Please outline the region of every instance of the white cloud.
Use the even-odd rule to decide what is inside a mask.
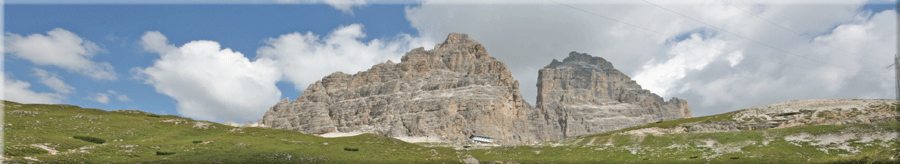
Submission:
[[[727,45],[724,41],[716,39],[702,39],[698,33],[690,34],[690,38],[682,41],[673,46],[669,52],[670,58],[664,62],[660,63],[649,62],[643,65],[641,70],[637,72],[633,79],[639,83],[644,88],[664,97],[668,96],[670,90],[675,89],[677,82],[693,71],[701,70],[724,54],[722,49]],[[739,59],[735,59],[732,63],[732,59],[738,57],[729,57],[729,62],[735,66]],[[739,54],[740,52],[736,51],[731,54]]]
[[[357,6],[362,6],[366,5],[366,0],[323,0],[324,2],[325,3],[333,7],[346,13],[353,13],[352,11],[352,7]]]
[[[220,121],[231,120],[241,120],[245,121],[259,119],[271,106],[279,101],[281,93],[275,85],[282,75],[273,60],[263,58],[251,61],[242,54],[227,48],[223,49],[217,42],[202,40],[190,42],[178,47],[168,44],[163,35],[158,32],[152,31],[144,34],[141,41],[144,48],[158,53],[160,57],[152,66],[145,68],[133,68],[136,77],[145,83],[153,86],[157,92],[167,95],[177,101],[177,110],[179,114],[197,119]]]
[[[49,87],[58,93],[65,94],[69,94],[73,92],[74,92],[75,88],[67,84],[54,72],[55,73],[48,72],[42,69],[34,68],[33,69],[34,75],[38,76],[39,78],[39,82]]]
[[[730,66],[733,67],[740,63],[744,58],[742,49],[731,53],[727,56],[727,61],[728,61]]]
[[[88,95],[85,99],[104,104],[108,104],[110,101],[110,97],[114,97],[121,102],[127,102],[132,100],[126,96],[127,95],[117,93],[117,92],[113,90],[109,90],[105,93],[93,93]]]
[[[87,97],[86,98],[86,99],[100,103],[104,104],[108,104],[110,100],[109,97],[109,95],[105,93],[94,93],[96,94],[92,94]]]
[[[395,40],[388,41],[376,39],[367,42],[359,41],[367,36],[362,30],[363,26],[358,23],[346,26],[338,27],[327,36],[321,37],[310,32],[304,34],[297,32],[282,35],[275,38],[270,38],[265,42],[269,45],[258,48],[257,53],[260,59],[274,60],[288,82],[292,82],[297,90],[304,90],[310,84],[336,71],[352,74],[357,72],[366,70],[376,64],[391,60],[398,63],[404,53],[416,47],[428,45],[433,46],[434,42],[425,41],[406,34],[399,34]]]
[[[173,45],[169,44],[166,36],[157,31],[150,31],[146,33],[141,37],[141,41],[140,43],[144,49],[144,50],[159,53],[164,53],[177,50],[178,48]]]
[[[783,1],[775,2],[727,1],[741,9],[716,1],[698,1],[681,3],[653,2],[678,13],[711,25],[711,27],[643,2],[578,2],[562,0],[556,2],[569,3],[569,7],[550,2],[537,0],[516,2],[512,5],[469,5],[455,1],[425,1],[422,5],[406,8],[407,18],[420,36],[430,40],[441,40],[450,32],[466,33],[485,46],[490,54],[507,64],[521,84],[522,93],[533,103],[536,95],[535,87],[538,70],[554,59],[562,59],[571,51],[578,51],[605,58],[614,64],[616,68],[633,77],[641,84],[657,93],[663,90],[668,97],[677,97],[688,100],[697,116],[726,112],[747,107],[797,99],[826,98],[848,98],[871,97],[893,98],[893,73],[883,67],[889,65],[895,50],[896,39],[894,11],[887,11],[875,14],[859,12],[865,1],[822,2],[818,1]],[[688,33],[694,33],[698,28],[716,35],[703,36],[702,43],[709,45],[716,41],[727,43],[718,48],[718,53],[712,53],[709,46],[691,46],[682,43],[699,41],[690,39],[671,43],[678,36]],[[639,75],[648,63],[655,74]],[[786,53],[754,42],[755,41],[790,52]],[[744,12],[748,11],[766,20]],[[519,4],[549,4],[545,5],[523,5]],[[730,33],[736,34],[752,40],[748,40]]]
[[[66,99],[66,96],[59,93],[40,93],[33,91],[29,89],[31,85],[30,83],[13,79],[8,75],[3,75],[4,81],[2,91],[3,89],[4,99],[7,100],[22,103],[31,103],[52,104],[56,104],[61,103],[62,99]]]
[[[113,90],[108,90],[107,93],[108,93],[115,96],[117,100],[121,101],[122,102],[126,102],[133,101],[130,98],[123,94],[120,94]]]
[[[77,72],[94,79],[103,80],[117,80],[116,74],[111,64],[104,62],[96,62],[89,60],[98,53],[105,51],[94,43],[86,40],[71,32],[60,28],[57,28],[47,32],[47,35],[35,34],[24,36],[7,32],[4,44],[5,48],[4,52],[13,54],[13,56],[24,59],[38,65],[47,65],[60,67],[72,72]]]
[[[345,13],[353,14],[352,8],[355,7],[364,6],[367,4],[367,0],[275,0],[276,3],[288,4],[307,3],[323,3],[327,4],[332,7]],[[408,3],[410,2],[405,2]]]

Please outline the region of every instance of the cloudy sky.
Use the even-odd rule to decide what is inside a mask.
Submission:
[[[57,103],[109,110],[140,110],[153,113],[179,115],[201,120],[246,122],[258,120],[273,105],[283,98],[296,99],[308,85],[335,71],[355,73],[387,60],[398,61],[405,52],[417,47],[431,48],[452,32],[466,33],[486,47],[490,55],[506,63],[512,70],[529,102],[535,103],[537,71],[554,59],[562,59],[572,50],[605,58],[645,88],[668,99],[675,97],[688,100],[695,116],[717,114],[749,107],[799,99],[848,98],[894,99],[894,71],[885,67],[892,65],[897,43],[897,14],[895,1],[774,1],[700,0],[677,2],[655,0],[639,1],[574,1],[570,0],[474,1],[396,1],[340,0],[306,1],[297,0],[193,1],[152,2],[99,0],[78,2],[45,0],[7,0],[3,6],[3,99],[25,103]]]

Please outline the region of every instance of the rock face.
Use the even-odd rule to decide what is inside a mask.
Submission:
[[[534,141],[527,132],[527,113],[534,108],[522,100],[518,84],[505,64],[488,55],[484,47],[471,39],[465,34],[450,34],[444,42],[427,51],[420,47],[405,54],[400,63],[387,62],[373,66],[369,70],[352,75],[336,72],[309,86],[296,101],[290,102],[286,99],[278,103],[266,113],[261,123],[274,128],[294,130],[309,134],[320,134],[332,132],[360,132],[373,133],[393,137],[423,136],[438,137],[451,142],[465,142],[468,136],[473,134],[494,136],[499,143],[515,143]]]
[[[563,137],[599,133],[630,127],[663,120],[671,120],[691,117],[691,111],[687,101],[675,98],[665,101],[660,96],[643,89],[634,81],[613,67],[611,63],[600,57],[593,57],[583,53],[572,52],[561,62],[554,59],[551,63],[539,71],[537,105],[543,113],[548,113],[546,119],[554,128],[560,130]]]
[[[405,54],[399,64],[388,61],[352,75],[339,72],[334,73],[311,85],[294,101],[284,99],[269,110],[259,124],[274,128],[293,130],[309,134],[341,133],[352,132],[372,133],[392,137],[436,137],[448,142],[466,142],[469,135],[484,135],[494,137],[497,144],[516,144],[555,140],[568,136],[603,132],[656,121],[690,117],[690,109],[684,100],[674,99],[667,102],[640,87],[601,58],[574,53],[562,62],[555,61],[541,71],[538,103],[541,108],[535,108],[523,100],[518,83],[504,63],[489,56],[484,47],[464,34],[454,33],[433,49],[427,51],[420,47]]]

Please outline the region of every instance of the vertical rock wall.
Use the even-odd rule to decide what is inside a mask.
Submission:
[[[659,96],[641,88],[637,83],[613,67],[611,63],[600,57],[594,57],[582,53],[572,52],[561,62],[554,59],[551,63],[539,71],[538,84],[538,108],[549,115],[547,120],[562,132],[563,137],[599,133],[630,127],[663,120],[671,120],[691,117],[690,107],[686,101],[675,98],[665,101]]]
[[[295,101],[283,100],[270,109],[259,123],[269,127],[299,131],[308,134],[321,134],[333,132],[357,132],[372,133],[393,137],[436,137],[449,142],[465,142],[468,136],[473,134],[492,136],[499,144],[517,144],[556,140],[569,136],[603,132],[656,121],[690,117],[690,110],[686,101],[677,99],[666,101],[640,87],[602,58],[573,53],[562,62],[555,61],[540,71],[538,109],[523,100],[518,84],[505,64],[488,55],[484,47],[464,34],[453,33],[442,43],[427,51],[422,48],[415,49],[405,54],[399,64],[388,61],[352,75],[339,72],[333,73],[311,85]]]

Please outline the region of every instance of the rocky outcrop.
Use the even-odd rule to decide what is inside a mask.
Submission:
[[[504,63],[489,56],[484,47],[464,34],[454,34],[430,50],[417,48],[405,54],[399,64],[388,61],[356,74],[334,73],[311,85],[294,101],[284,99],[269,110],[259,124],[274,128],[293,130],[309,134],[344,133],[372,133],[392,137],[418,137],[437,138],[449,142],[466,142],[469,135],[482,135],[494,137],[495,144],[517,144],[556,140],[569,136],[603,132],[656,121],[682,118],[691,116],[687,101],[676,99],[665,101],[639,86],[603,59],[582,54],[573,53],[562,62],[555,61],[541,71],[538,103],[541,108],[535,108],[523,100],[518,83]]]
[[[358,132],[373,133],[393,137],[423,136],[428,137],[438,137],[451,142],[465,142],[468,136],[473,134],[493,136],[498,143],[518,143],[536,141],[529,131],[528,113],[534,109],[522,99],[518,83],[504,63],[489,56],[485,48],[464,34],[450,34],[444,42],[427,51],[420,47],[405,54],[400,63],[387,62],[376,65],[368,70],[351,75],[339,72],[334,73],[311,85],[295,100],[290,102],[286,99],[278,103],[266,113],[261,123],[274,128],[294,130],[310,134],[322,134],[332,132]]]
[[[623,134],[639,134],[649,130],[660,132],[658,134],[736,132],[740,131],[774,129],[797,127],[825,125],[866,124],[895,121],[900,120],[900,111],[896,100],[884,99],[809,99],[807,100],[797,100],[777,103],[772,105],[756,106],[741,110],[717,115],[710,116],[692,121],[678,124],[670,128],[646,128],[619,133]]]
[[[555,128],[562,132],[563,137],[599,133],[665,120],[671,120],[691,117],[691,111],[687,101],[675,98],[665,101],[660,96],[643,89],[634,81],[613,67],[611,63],[600,57],[593,57],[583,53],[572,52],[562,62],[555,60],[539,71],[538,84],[538,102],[536,106],[547,116],[546,120]]]

